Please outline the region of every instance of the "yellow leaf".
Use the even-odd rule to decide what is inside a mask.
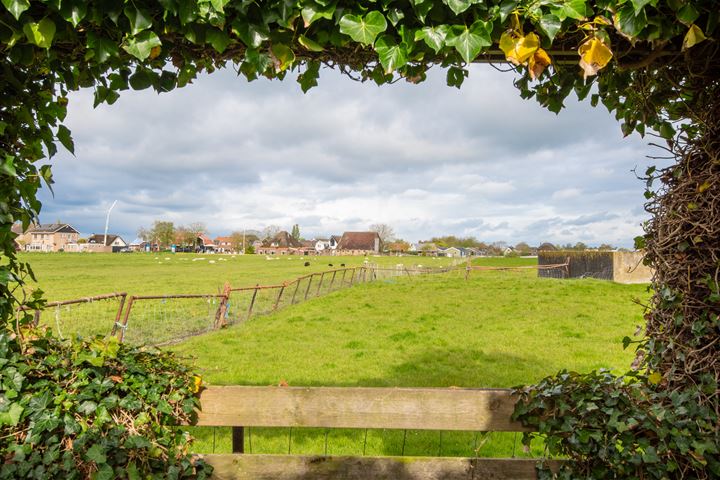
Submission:
[[[697,189],[699,193],[703,193],[708,190],[711,186],[711,182],[707,180],[700,185],[699,185]]]
[[[157,58],[160,54],[161,52],[161,48],[160,46],[156,46],[151,49],[151,51],[149,57],[150,60]]]
[[[662,379],[662,375],[658,372],[654,372],[648,376],[648,380],[651,384],[655,385],[659,384]]]
[[[192,391],[193,393],[197,393],[199,391],[202,384],[202,378],[199,376],[195,375],[194,377],[193,375],[193,384]]]
[[[696,25],[692,24],[689,29],[684,38],[682,49],[683,51],[690,48],[699,43],[707,39],[706,38],[702,30]]]
[[[532,57],[530,57],[528,66],[530,77],[531,75],[532,80],[536,80],[540,76],[547,66],[551,65],[552,62],[549,56],[545,50],[539,47]]]
[[[598,71],[605,67],[609,62],[613,55],[609,47],[598,37],[593,37],[585,42],[579,47],[578,51],[581,56],[580,65],[583,68],[585,77],[596,75]]]
[[[538,36],[534,33],[530,33],[524,36],[515,31],[506,31],[501,35],[500,44],[501,50],[505,53],[506,59],[516,65],[525,64],[535,53],[538,49],[540,44]]]

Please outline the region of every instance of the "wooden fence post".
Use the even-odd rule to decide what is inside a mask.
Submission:
[[[325,275],[324,271],[321,275],[319,284],[316,292],[316,296],[319,296],[322,285],[323,280],[324,278],[324,273]]]
[[[333,285],[335,280],[337,271],[334,271],[332,276],[329,288],[329,292],[333,291],[332,290]]]
[[[232,427],[232,453],[240,453],[240,454],[244,453],[244,427]]]
[[[223,295],[217,310],[216,315],[214,326],[214,329],[219,329],[227,325],[225,318],[231,292],[231,287],[229,282],[225,282],[222,295]]]
[[[297,280],[296,278],[296,287],[293,293],[293,295],[291,300],[291,304],[292,306],[295,302],[296,295],[298,291],[300,285],[300,281],[302,281],[298,278]]]
[[[251,301],[249,307],[247,315],[247,319],[248,321],[251,317],[252,312],[258,291],[259,284],[256,284]]]
[[[125,331],[127,327],[130,315],[134,301],[135,297],[131,296],[128,302],[127,307],[125,311],[125,315],[122,324],[116,324],[113,330],[113,334],[116,334],[119,342],[122,343],[124,339]]]
[[[276,300],[273,309],[273,311],[276,311],[278,307],[283,293],[285,288],[285,284],[283,284],[280,289]]]
[[[304,299],[307,300],[311,285],[315,274],[311,274],[309,278],[308,285],[305,292]]]
[[[353,267],[351,271],[350,286],[353,286],[354,279],[356,271],[356,267]]]

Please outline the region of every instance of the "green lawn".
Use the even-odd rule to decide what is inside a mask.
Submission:
[[[298,386],[326,386],[507,387],[530,383],[564,368],[582,371],[605,368],[621,371],[629,366],[633,352],[622,350],[622,339],[642,323],[642,309],[631,299],[648,297],[645,285],[621,285],[599,280],[571,280],[537,279],[535,271],[509,272],[474,272],[466,283],[463,271],[454,274],[393,280],[361,285],[220,331],[186,341],[172,349],[191,358],[207,383],[215,384],[275,385],[282,382]],[[400,455],[405,442],[405,454],[437,455],[442,441],[442,455],[473,455],[473,444],[482,444],[480,456],[522,455],[514,434],[444,433],[441,441],[439,432],[409,432],[403,443],[404,431],[371,431],[365,439],[365,431],[329,431],[328,453]],[[289,445],[294,453],[325,453],[325,431],[291,431],[280,429],[250,429],[254,452],[287,453]],[[229,451],[229,429],[198,429],[198,451]],[[513,264],[528,264],[528,259],[512,259]]]
[[[262,255],[178,254],[163,252],[159,253],[106,254],[98,253],[23,253],[19,258],[30,263],[38,279],[38,286],[43,290],[50,301],[70,299],[113,292],[126,292],[137,295],[216,293],[221,290],[225,281],[236,287],[277,283],[310,273],[337,268],[343,263],[349,266],[361,266],[367,258],[362,256],[344,257],[319,256],[315,257],[281,256],[269,261]],[[368,262],[388,266],[402,264],[410,266],[418,264],[433,267],[446,265],[453,259],[420,257],[372,257],[367,257]],[[307,260],[312,264],[308,268],[303,265]]]

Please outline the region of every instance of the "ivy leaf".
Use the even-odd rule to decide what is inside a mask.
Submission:
[[[578,52],[581,56],[580,65],[583,68],[585,77],[597,75],[598,71],[605,67],[612,58],[613,54],[609,47],[600,39],[596,37],[588,40],[579,47]]]
[[[423,40],[427,45],[437,53],[445,46],[445,40],[447,36],[448,28],[444,24],[436,27],[425,27],[415,32],[415,41]]]
[[[385,73],[388,74],[407,64],[407,52],[405,48],[402,44],[398,45],[390,35],[384,35],[377,40],[374,47],[378,55],[380,62],[383,67]]]
[[[2,0],[3,4],[6,8],[13,16],[17,20],[19,20],[20,15],[30,7],[30,4],[28,0]]]
[[[638,36],[641,31],[647,26],[647,18],[644,10],[640,11],[639,15],[636,15],[633,7],[629,4],[618,10],[614,17],[616,29],[622,34],[632,39]]]
[[[566,0],[561,7],[553,9],[552,13],[556,15],[561,21],[570,18],[577,20],[584,20],[588,14],[588,9],[586,0]]]
[[[373,43],[376,37],[387,29],[387,22],[384,16],[379,11],[373,11],[362,17],[357,15],[347,14],[342,17],[339,24],[340,32],[349,36],[355,41],[365,45],[369,45]]]
[[[478,20],[469,27],[456,27],[450,30],[446,40],[446,44],[455,48],[466,63],[471,63],[477,56],[484,47],[492,45],[492,41],[490,36],[492,29],[492,23]]]
[[[693,24],[688,31],[685,36],[683,42],[682,51],[686,50],[703,41],[706,40],[706,37],[701,29],[697,25]]]
[[[274,44],[271,48],[271,52],[273,56],[276,61],[276,69],[280,71],[284,71],[285,70],[294,63],[296,57],[294,53],[288,46],[281,44]]]
[[[136,35],[152,26],[152,20],[149,14],[138,9],[132,6],[126,6],[123,12],[130,22],[131,30],[131,35]]]
[[[224,6],[228,4],[230,0],[211,0],[211,3],[216,11],[222,13],[224,10]]]
[[[320,63],[316,61],[311,61],[306,64],[306,69],[303,73],[298,76],[298,82],[300,85],[303,92],[306,93],[313,87],[318,86],[317,80],[319,77]]]
[[[247,47],[255,49],[259,47],[263,42],[269,38],[266,32],[265,32],[256,26],[245,21],[239,20],[235,20],[231,26],[232,33],[236,35]]]
[[[468,70],[454,66],[450,66],[448,70],[446,80],[448,86],[453,86],[459,89],[464,81],[464,79],[468,77]]]
[[[144,31],[127,40],[123,46],[123,49],[130,54],[141,61],[146,59],[150,56],[151,52],[154,47],[160,47],[162,44],[157,35],[151,31]]]
[[[39,22],[29,22],[24,24],[23,31],[30,42],[42,48],[49,49],[51,45],[56,31],[56,27],[54,22],[48,18],[44,18]]]
[[[321,45],[314,41],[304,35],[300,35],[298,38],[298,43],[299,43],[308,50],[315,52],[320,52],[324,50],[324,49]]]
[[[19,403],[12,403],[8,411],[0,413],[0,425],[17,426],[24,409]]]
[[[677,18],[683,23],[688,26],[694,23],[698,19],[700,15],[699,13],[692,4],[688,3],[679,10],[677,14]]]
[[[74,143],[69,129],[63,125],[58,126],[57,138],[61,143],[69,152],[74,154]]]
[[[457,15],[465,11],[475,2],[471,0],[443,0],[443,4],[444,3]]]
[[[313,2],[314,3],[308,3],[302,7],[301,13],[305,28],[309,27],[312,23],[321,18],[331,20],[336,9],[335,2],[331,2],[326,5],[319,5]]]
[[[107,459],[103,448],[100,444],[96,443],[89,448],[86,453],[85,456],[88,460],[92,461],[99,465],[106,463]]]
[[[112,40],[100,37],[93,32],[88,32],[87,47],[93,50],[95,60],[99,63],[103,63],[112,57],[117,56],[118,50],[118,45]]]
[[[640,11],[648,4],[649,4],[654,0],[630,0],[633,5],[635,11],[635,15],[639,15]]]
[[[562,23],[558,17],[554,15],[548,14],[541,17],[539,24],[540,28],[545,34],[552,43],[557,33],[561,28],[561,23]]]
[[[429,0],[412,0],[414,10],[420,22],[425,23],[425,19],[427,15],[432,9],[434,5],[433,1]]]
[[[209,29],[206,33],[206,41],[219,53],[223,53],[231,41],[228,35],[224,31],[216,29]]]
[[[79,24],[82,19],[86,16],[87,11],[87,7],[85,1],[77,1],[72,3],[70,2],[64,1],[60,12],[64,19],[69,22],[75,27]]]

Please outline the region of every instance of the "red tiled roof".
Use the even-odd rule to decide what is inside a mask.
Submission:
[[[345,232],[339,242],[338,247],[339,250],[358,250],[379,251],[380,245],[380,238],[377,232]]]

